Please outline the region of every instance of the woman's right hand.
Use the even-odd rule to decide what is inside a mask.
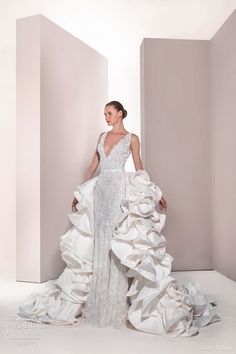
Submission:
[[[78,202],[78,200],[74,197],[73,201],[72,202],[72,211],[77,211],[76,206],[76,205]]]

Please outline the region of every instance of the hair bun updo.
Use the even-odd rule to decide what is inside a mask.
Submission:
[[[127,116],[127,112],[124,108],[123,111],[123,119]]]
[[[105,106],[112,105],[119,111],[121,110],[122,112],[122,119],[124,119],[127,115],[127,110],[125,110],[123,106],[120,102],[116,101],[110,101],[110,102],[105,105]]]

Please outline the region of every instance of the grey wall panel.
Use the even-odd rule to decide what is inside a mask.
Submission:
[[[77,184],[81,183],[95,150],[98,136],[104,129],[104,118],[103,111],[107,98],[107,59],[95,50],[84,43],[43,16],[38,15],[17,20],[17,135],[18,139],[17,176],[17,280],[34,281],[39,282],[55,278],[61,273],[65,265],[60,256],[59,243],[60,237],[71,225],[67,215],[71,210],[71,205],[73,194]]]

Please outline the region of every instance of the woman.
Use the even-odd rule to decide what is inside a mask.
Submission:
[[[104,144],[104,148],[107,156],[109,151],[111,152],[113,146],[115,146],[123,136],[129,133],[124,127],[123,120],[127,115],[127,111],[123,107],[118,101],[114,101],[106,104],[104,113],[106,122],[107,122],[108,126],[113,126],[113,129],[107,134],[106,141],[107,144]],[[143,169],[142,163],[140,155],[140,144],[139,137],[135,134],[131,133],[131,140],[130,147],[132,154],[133,160],[136,171],[142,169]],[[86,173],[85,178],[83,183],[88,180],[91,179],[96,171],[100,161],[100,158],[98,150],[98,146],[100,142],[101,138],[104,133],[100,133],[98,141],[97,146],[90,165]],[[160,210],[167,210],[167,202],[162,195],[160,202]],[[75,197],[72,203],[72,211],[75,210],[75,206],[78,202]]]
[[[47,282],[44,291],[40,294],[33,294],[20,308],[20,316],[30,320],[37,320],[50,323],[73,323],[77,321],[103,327],[111,325],[116,328],[126,325],[128,321],[137,329],[151,333],[175,336],[190,336],[198,333],[198,328],[220,319],[214,311],[215,301],[208,301],[201,291],[197,283],[184,285],[180,288],[177,282],[170,274],[173,257],[165,252],[166,240],[161,233],[165,223],[165,214],[158,212],[157,208],[166,211],[167,203],[159,187],[151,181],[148,174],[143,168],[140,156],[140,144],[138,136],[124,129],[123,120],[128,113],[119,101],[112,101],[106,104],[104,113],[107,124],[114,128],[100,134],[94,155],[83,182],[77,187],[72,204],[73,213],[69,215],[73,227],[61,237],[60,245],[62,256],[67,266],[58,279]],[[136,172],[125,172],[124,167],[131,151]],[[97,177],[93,176],[99,164],[101,169],[100,173]]]

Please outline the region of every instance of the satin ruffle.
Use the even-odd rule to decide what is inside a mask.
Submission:
[[[126,172],[126,196],[121,202],[121,208],[122,212],[113,232],[111,243],[112,250],[122,264],[128,267],[126,275],[132,279],[127,295],[130,299],[130,305],[128,313],[128,319],[136,329],[160,335],[181,336],[191,336],[199,332],[199,327],[221,320],[215,311],[216,300],[209,301],[200,288],[200,284],[195,281],[179,286],[176,280],[170,275],[173,257],[166,252],[167,241],[162,232],[166,219],[166,215],[158,211],[159,202],[162,196],[162,192],[158,186],[153,183],[145,170],[139,170],[135,172]],[[88,296],[93,265],[94,228],[93,192],[97,176],[76,187],[74,195],[79,202],[76,206],[77,212],[68,214],[70,220],[73,225],[60,239],[60,247],[62,258],[66,262],[66,267],[58,279],[45,282],[43,291],[39,293],[34,293],[19,307],[20,311],[18,315],[26,319],[55,324],[71,324],[77,321]]]

